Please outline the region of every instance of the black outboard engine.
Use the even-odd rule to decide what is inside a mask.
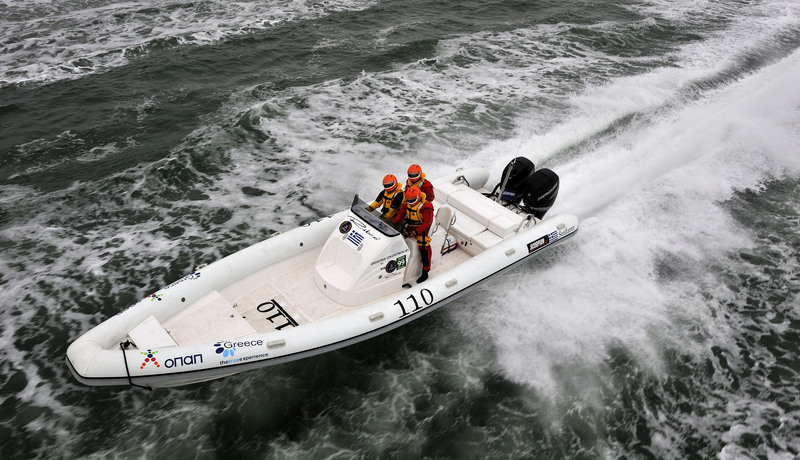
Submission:
[[[541,219],[554,203],[557,197],[560,183],[558,175],[551,170],[546,168],[542,168],[531,174],[526,181],[523,202],[521,209],[532,214],[537,218]]]
[[[523,157],[517,157],[504,168],[501,178],[501,182],[499,182],[492,192],[492,196],[496,196],[502,188],[502,196],[500,200],[517,205],[523,198],[525,187],[525,183],[529,176],[535,169],[534,163],[528,159]]]
[[[560,181],[558,175],[550,169],[544,168],[536,170],[533,162],[523,157],[517,157],[508,164],[504,169],[501,182],[493,189],[492,196],[502,193],[500,200],[517,206],[525,212],[532,214],[537,218],[541,219],[552,206],[557,198]],[[497,191],[502,188],[502,192]]]

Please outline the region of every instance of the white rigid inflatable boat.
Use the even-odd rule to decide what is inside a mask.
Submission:
[[[200,268],[149,296],[80,336],[67,350],[67,363],[77,379],[88,386],[131,385],[151,388],[191,384],[316,355],[374,337],[408,323],[458,297],[490,277],[576,233],[579,219],[571,214],[559,214],[540,221],[518,209],[507,208],[484,195],[489,172],[475,167],[434,181],[436,221],[431,230],[433,257],[429,279],[418,285],[415,281],[422,271],[420,257],[415,238],[406,238],[365,209],[366,204],[356,196],[350,209],[275,236]]]

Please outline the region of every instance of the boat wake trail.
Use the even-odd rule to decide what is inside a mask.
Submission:
[[[683,189],[692,194],[690,200],[708,199],[713,200],[725,199],[733,190],[758,187],[763,181],[797,171],[800,161],[792,154],[797,144],[797,107],[800,102],[800,91],[791,83],[800,67],[800,54],[795,53],[779,63],[677,111],[659,111],[626,131],[615,135],[607,142],[575,161],[562,165],[561,170],[575,180],[565,181],[563,193],[571,197],[569,203],[580,216],[589,217],[601,214],[605,208],[647,189],[669,187],[679,196]]]
[[[559,249],[537,261],[534,280],[529,273],[513,273],[500,279],[483,299],[458,318],[463,330],[478,337],[490,336],[498,366],[507,378],[533,386],[541,395],[567,400],[609,385],[608,360],[619,352],[655,373],[664,372],[662,354],[665,346],[700,356],[705,350],[692,336],[713,315],[700,292],[719,283],[709,265],[727,266],[729,252],[752,246],[752,235],[732,218],[724,203],[744,189],[761,190],[768,181],[800,174],[800,159],[796,154],[800,141],[800,89],[793,82],[800,71],[800,53],[795,53],[767,68],[682,107],[658,109],[630,122],[626,128],[610,135],[580,157],[554,156],[539,162],[556,170],[562,177],[560,196],[551,213],[572,211],[583,219],[579,240],[581,244]],[[629,88],[632,79],[599,89],[606,97]]]

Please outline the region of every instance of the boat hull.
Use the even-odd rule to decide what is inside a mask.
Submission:
[[[476,286],[575,234],[578,228],[578,218],[568,214],[560,214],[523,229],[487,250],[471,257],[451,268],[434,274],[426,281],[392,293],[372,303],[346,308],[341,312],[324,319],[237,338],[213,339],[191,345],[142,347],[126,350],[124,346],[129,331],[152,316],[154,321],[164,323],[177,315],[188,305],[285,259],[299,256],[320,246],[347,216],[344,212],[273,237],[195,271],[92,329],[69,346],[67,353],[68,365],[77,380],[89,386],[133,385],[151,388],[184,385],[215,379],[250,370],[310,357],[372,338],[404,325],[464,295]],[[258,306],[275,315],[265,318],[277,324],[285,319],[273,307],[281,307],[273,298]]]

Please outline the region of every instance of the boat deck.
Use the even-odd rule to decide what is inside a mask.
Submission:
[[[176,343],[182,345],[205,343],[222,339],[229,340],[320,321],[335,315],[360,308],[344,305],[332,300],[317,287],[314,279],[316,262],[322,250],[320,246],[259,271],[218,291],[214,291],[165,323],[163,327]],[[440,262],[431,269],[430,277],[436,277],[516,233],[522,227],[537,223],[536,219],[508,209],[493,201],[485,199],[484,190],[475,190],[466,186],[445,183],[437,186],[436,208],[447,208],[451,215],[448,233],[457,244],[455,249],[442,256]],[[415,251],[415,239],[406,239],[408,245]]]
[[[327,297],[314,283],[315,263],[321,249],[314,249],[259,271],[250,276],[219,291],[213,292],[165,323],[164,327],[178,345],[206,343],[224,338],[230,340],[255,334],[268,332],[322,320],[341,313],[358,309],[340,304]],[[438,265],[432,268],[429,276],[434,277],[445,272],[473,256],[459,247],[443,256]]]

